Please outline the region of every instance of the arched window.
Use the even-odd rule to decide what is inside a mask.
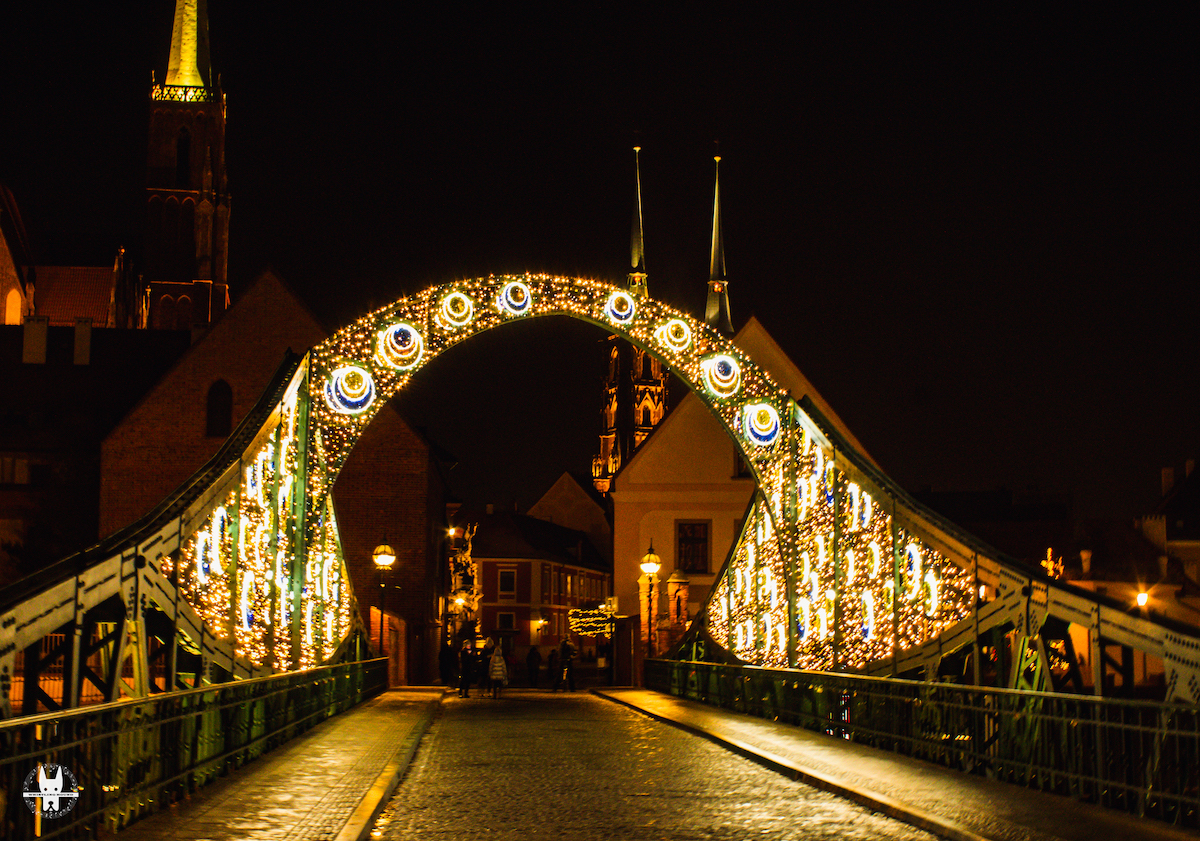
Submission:
[[[232,425],[232,391],[230,385],[224,380],[218,380],[211,385],[207,395],[206,406],[206,436],[213,437],[226,438],[230,434]]]
[[[175,329],[184,330],[190,330],[193,325],[193,311],[192,302],[189,296],[185,295],[181,295],[176,304],[176,318]]]
[[[181,128],[177,138],[176,159],[176,171],[175,186],[179,189],[191,189],[191,175],[190,152],[191,140],[190,135],[186,128]]]
[[[652,418],[651,409],[648,407],[643,407],[642,412],[642,420],[641,425],[644,427],[652,426]]]
[[[17,289],[14,288],[9,291],[6,297],[5,304],[5,312],[4,323],[7,325],[18,325],[22,323],[21,314],[21,296]]]
[[[168,295],[163,295],[158,300],[154,312],[153,322],[156,329],[175,329],[175,302],[172,296]]]

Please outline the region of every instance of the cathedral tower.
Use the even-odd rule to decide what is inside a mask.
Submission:
[[[612,334],[607,339],[608,357],[604,381],[602,419],[599,453],[593,458],[592,468],[594,485],[603,495],[609,492],[612,478],[636,447],[640,445],[665,415],[667,372],[659,361],[643,350]],[[627,276],[628,292],[637,300],[649,295],[645,267],[640,182],[640,147],[635,147],[635,201],[631,235],[631,269]]]
[[[146,282],[150,290],[149,326],[166,329],[187,329],[216,322],[228,306],[227,263],[229,200],[224,161],[225,97],[211,69],[206,0],[176,0],[168,68],[164,84],[152,84],[147,165],[147,194],[144,261]]]
[[[726,278],[721,221],[719,178],[719,168],[720,156],[714,156],[716,172],[713,215],[709,281],[705,317],[706,323],[724,335],[731,337],[734,333],[731,321]]]

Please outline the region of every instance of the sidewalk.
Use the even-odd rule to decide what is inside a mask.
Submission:
[[[203,789],[185,801],[146,818],[117,833],[118,841],[243,841],[250,838],[295,841],[355,841],[364,835],[396,786],[444,695],[441,687],[395,688],[323,723]]]
[[[1197,839],[1200,834],[1055,795],[946,769],[929,763],[814,732],[641,689],[604,689],[591,690],[596,694],[703,737],[802,782],[842,795],[874,810],[955,841],[1090,841],[1101,839]]]

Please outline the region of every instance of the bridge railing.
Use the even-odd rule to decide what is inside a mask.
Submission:
[[[386,659],[347,663],[116,702],[50,714],[20,717],[0,724],[0,837],[29,838],[94,838],[102,830],[111,832],[184,796],[203,785],[386,688]],[[38,790],[37,771],[44,764],[59,765],[75,777],[79,790],[72,810],[61,818],[36,817],[22,791]]]
[[[728,709],[799,726],[961,770],[1189,826],[1200,825],[1200,708],[1159,703],[804,671],[780,670],[684,661],[646,660],[646,688]]]

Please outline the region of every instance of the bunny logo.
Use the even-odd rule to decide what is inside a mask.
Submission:
[[[75,777],[65,766],[47,763],[41,764],[26,776],[23,788],[23,798],[32,812],[46,818],[58,818],[70,812],[75,806],[78,796],[78,789]]]

